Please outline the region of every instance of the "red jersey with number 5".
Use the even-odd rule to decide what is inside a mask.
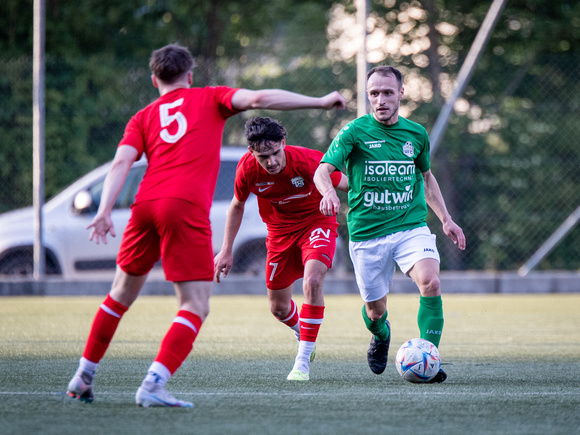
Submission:
[[[246,201],[250,193],[254,193],[258,197],[259,209],[262,220],[267,224],[269,233],[275,233],[284,234],[290,232],[298,231],[301,226],[312,225],[315,221],[329,222],[336,225],[336,217],[326,217],[318,210],[322,196],[314,185],[313,178],[315,172],[323,155],[320,151],[297,146],[286,145],[284,149],[286,154],[286,166],[280,174],[270,175],[249,152],[241,158],[237,168],[235,182],[235,197],[242,202]],[[331,176],[334,186],[338,185],[341,178],[341,172],[334,172]]]
[[[130,145],[146,156],[149,164],[136,196],[135,203],[148,200],[164,198],[177,198],[186,200],[197,205],[209,214],[218,174],[220,162],[220,151],[223,129],[227,118],[238,113],[231,105],[232,96],[238,89],[222,87],[180,88],[165,94],[133,116],[126,127],[124,135],[119,145]]]

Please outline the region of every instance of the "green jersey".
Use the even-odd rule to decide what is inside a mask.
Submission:
[[[429,153],[430,149],[429,137],[424,127],[416,123],[401,117],[397,123],[387,126],[375,120],[372,114],[368,114],[354,120],[347,124],[334,139],[321,161],[342,169],[345,164],[349,183],[348,199],[349,209],[347,220],[350,239],[354,241],[363,241],[426,225],[427,208],[424,191],[423,173],[430,169]]]

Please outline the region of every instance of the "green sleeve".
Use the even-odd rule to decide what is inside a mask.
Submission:
[[[355,129],[351,122],[341,129],[341,130],[333,140],[321,161],[322,162],[331,164],[341,171],[345,163],[354,146],[353,138]]]
[[[421,173],[427,172],[430,168],[430,144],[429,137],[426,131],[424,131],[423,138],[423,143],[422,150],[419,154],[415,160],[415,164],[417,168],[421,171]]]

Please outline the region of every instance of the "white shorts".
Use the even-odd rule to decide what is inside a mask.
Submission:
[[[353,263],[357,283],[363,302],[371,302],[382,299],[388,292],[394,275],[396,262],[403,273],[407,275],[408,271],[420,260],[430,258],[440,261],[439,254],[435,243],[436,236],[430,232],[429,228],[425,226],[409,230],[398,232],[390,235],[365,241],[357,242],[349,241],[349,248],[350,256]]]

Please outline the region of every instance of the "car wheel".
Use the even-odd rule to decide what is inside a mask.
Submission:
[[[21,277],[32,277],[34,268],[32,255],[25,253],[14,253],[7,256],[0,266],[0,273],[5,275],[9,275]]]
[[[32,278],[34,270],[34,263],[32,251],[27,250],[27,251],[12,252],[6,255],[0,264],[0,274],[5,275],[23,278]],[[46,274],[58,274],[61,272],[49,254],[47,253],[46,263],[45,268]]]
[[[267,251],[264,240],[258,240],[246,244],[238,250],[232,269],[232,273],[243,273],[255,276],[264,275],[265,271]]]

